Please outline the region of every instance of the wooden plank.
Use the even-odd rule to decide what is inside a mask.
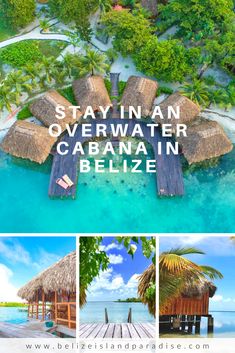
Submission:
[[[146,333],[143,329],[140,324],[133,324],[133,325],[138,333],[141,339],[142,338],[150,338],[151,336],[150,334]]]
[[[147,334],[152,338],[156,337],[155,336],[155,325],[154,327],[150,325],[149,325],[146,323],[140,323],[140,325]]]
[[[127,325],[130,333],[130,337],[132,338],[136,338],[136,339],[140,338],[139,334],[138,333],[133,325],[133,324],[128,323]]]
[[[121,324],[122,334],[122,338],[131,338],[131,336],[128,328],[128,324],[124,323]]]
[[[98,324],[94,330],[88,335],[90,336],[87,336],[87,338],[92,339],[92,338],[96,338],[99,333],[101,330],[104,324]]]
[[[97,324],[90,324],[87,329],[83,331],[84,332],[80,334],[80,337],[83,338],[87,338],[94,329],[96,328]]]
[[[109,324],[103,324],[102,328],[100,330],[97,334],[96,338],[104,338],[106,336],[106,332],[108,328]]]
[[[108,323],[108,328],[105,334],[105,338],[113,338],[114,332],[114,330],[115,324],[111,323],[109,325]]]
[[[113,338],[120,338],[122,337],[121,324],[115,324],[115,325],[114,331]]]

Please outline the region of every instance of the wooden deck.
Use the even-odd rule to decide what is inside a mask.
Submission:
[[[37,329],[30,329],[30,326],[22,324],[23,325],[17,324],[4,323],[0,323],[0,338],[55,338],[55,336],[45,331]]]
[[[172,140],[162,136],[160,129],[156,130],[155,137],[151,137],[149,129],[143,121],[137,121],[141,126],[146,141],[152,145],[157,163],[157,171],[156,175],[158,195],[170,196],[183,195],[184,191],[183,174],[179,155],[175,155],[171,152],[170,154],[166,154],[166,144]],[[74,148],[76,142],[79,141],[83,143],[88,141],[92,138],[83,138],[81,132],[81,126],[78,127],[74,137],[69,137],[67,133],[62,140],[69,144],[69,150],[68,154],[63,156],[55,153],[53,160],[49,189],[49,197],[71,197],[75,198],[76,194],[76,186],[78,178],[78,165],[79,155],[72,155],[72,151]],[[123,125],[128,123],[128,135],[131,135],[137,120],[132,119],[118,119],[110,118],[105,120],[96,120],[92,122],[92,135],[95,136],[95,125],[101,123],[107,125],[107,133],[109,133],[111,124],[121,124]],[[57,178],[61,178],[65,173],[76,183],[73,187],[66,190],[56,184]],[[161,142],[162,154],[158,154],[158,142]]]
[[[138,323],[134,324],[126,323],[119,324],[113,323],[106,324],[80,324],[80,338],[92,339],[97,338],[124,338],[129,339],[127,338],[142,339],[155,338],[155,325],[148,323]]]

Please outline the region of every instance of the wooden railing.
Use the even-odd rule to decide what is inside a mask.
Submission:
[[[62,322],[63,323],[67,324],[69,328],[77,327],[76,326],[76,302],[57,302],[59,303],[55,303],[55,322],[58,323]],[[71,306],[75,306],[75,318],[73,319],[71,314],[72,310],[71,311]],[[66,317],[62,317],[61,318],[60,313],[65,313]],[[61,310],[61,306],[62,308],[63,306],[67,309],[63,310]]]

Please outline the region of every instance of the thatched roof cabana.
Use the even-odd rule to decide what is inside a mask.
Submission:
[[[201,277],[197,279],[192,279],[185,282],[184,286],[180,293],[175,297],[171,298],[168,302],[164,307],[160,308],[160,315],[208,315],[209,311],[209,298],[213,297],[217,289],[213,283]]]
[[[73,89],[74,93],[77,103],[80,107],[82,112],[84,113],[87,107],[87,106],[91,106],[94,111],[100,111],[100,105],[104,108],[112,105],[111,101],[106,88],[103,77],[99,76],[90,76],[92,77],[87,77],[76,80],[73,83]]]
[[[199,114],[200,110],[199,106],[192,101],[186,97],[177,92],[172,94],[168,97],[161,103],[159,105],[164,119],[160,119],[160,117],[157,117],[157,122],[161,124],[171,124],[172,126],[172,131],[174,134],[177,123],[178,124],[187,124],[194,120]],[[174,118],[168,119],[168,107],[172,107],[175,111],[179,106],[180,114],[180,118],[178,119]]]
[[[129,78],[121,100],[121,105],[124,106],[124,110],[127,112],[129,111],[129,107],[132,106],[137,110],[137,106],[141,106],[142,112],[142,116],[149,116],[151,112],[156,94],[157,89],[158,85],[156,81],[136,76],[131,76]]]
[[[146,298],[146,292],[151,285],[156,283],[156,268],[154,264],[151,264],[143,273],[143,274],[139,276],[138,293],[139,296],[142,302],[143,303],[148,306],[148,309],[151,315],[156,316],[156,302],[155,295],[154,295],[150,298]]]
[[[52,137],[49,133],[47,128],[40,126],[30,122],[22,121],[16,121],[11,128],[3,140],[1,147],[3,151],[17,157],[28,159],[34,162],[43,163],[48,157],[53,146],[56,141],[56,138]]]
[[[204,119],[198,119],[189,125],[187,129],[187,136],[177,138],[177,140],[182,147],[182,151],[189,164],[203,161],[208,159],[215,158],[230,152],[233,147],[232,143],[229,139],[225,133],[223,129],[217,122]]]
[[[153,16],[156,16],[158,12],[157,11],[157,0],[141,0],[141,4],[143,8],[144,8],[153,14]]]
[[[48,127],[53,124],[59,124],[64,132],[66,128],[66,124],[72,125],[82,117],[81,111],[77,110],[76,115],[76,119],[73,118],[73,113],[71,108],[72,104],[55,90],[50,90],[44,95],[32,103],[29,108],[32,114],[40,121],[46,126]],[[64,108],[65,118],[61,119],[56,118],[56,106],[61,106]]]
[[[74,251],[35,277],[18,291],[18,295],[23,299],[25,299],[29,301],[34,299],[36,293],[39,289],[43,290],[45,294],[52,292],[58,292],[65,291],[68,293],[76,293],[76,251]]]

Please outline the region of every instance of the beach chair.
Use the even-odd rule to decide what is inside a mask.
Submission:
[[[69,185],[67,186],[72,187],[74,184],[72,180],[71,180],[67,174],[66,174],[61,178]]]
[[[60,186],[65,189],[67,189],[69,186],[63,179],[59,178],[56,180],[56,183]]]

